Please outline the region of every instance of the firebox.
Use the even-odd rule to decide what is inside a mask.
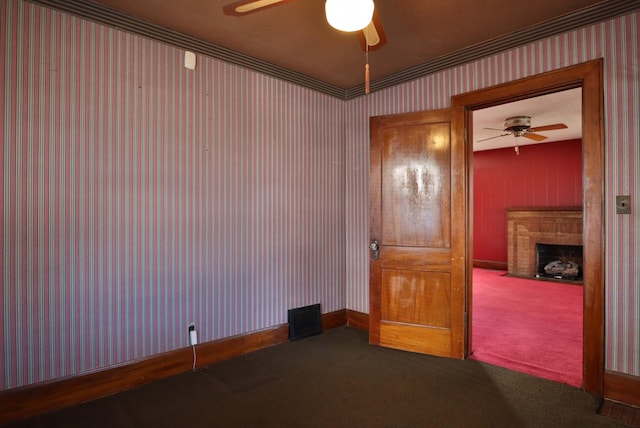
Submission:
[[[579,245],[564,245],[536,243],[535,247],[536,251],[536,277],[542,277],[558,279],[570,281],[581,281],[583,274],[583,246]]]

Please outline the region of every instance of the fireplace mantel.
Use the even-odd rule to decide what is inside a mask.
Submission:
[[[508,274],[529,278],[534,277],[537,269],[536,262],[536,252],[535,247],[536,243],[559,245],[583,245],[583,220],[582,207],[514,207],[507,209],[508,268]]]

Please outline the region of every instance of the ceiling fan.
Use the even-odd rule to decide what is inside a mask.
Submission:
[[[374,7],[373,13],[373,17],[368,25],[358,32],[358,36],[361,46],[364,51],[374,51],[379,49],[386,44],[387,39],[378,14]],[[223,12],[228,15],[241,17],[273,7],[289,3],[296,0],[241,0],[229,4],[223,7]]]
[[[475,141],[477,143],[510,135],[517,137],[522,137],[537,141],[543,141],[549,137],[536,133],[554,130],[564,129],[568,128],[566,124],[560,123],[535,127],[536,128],[531,127],[531,116],[514,116],[505,119],[504,125],[504,129],[490,128],[483,128],[485,129],[501,131],[504,132],[500,135]],[[516,137],[515,153],[519,155],[519,146]]]

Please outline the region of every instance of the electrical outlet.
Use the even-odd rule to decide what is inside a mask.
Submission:
[[[195,346],[198,343],[197,338],[197,332],[195,328],[195,324],[191,323],[188,327],[188,333],[189,343],[191,346]]]

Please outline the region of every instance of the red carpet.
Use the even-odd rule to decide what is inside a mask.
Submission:
[[[582,347],[583,288],[579,285],[516,278],[505,276],[506,272],[474,268],[473,286],[472,359],[530,374],[539,377],[580,387],[582,383]]]

